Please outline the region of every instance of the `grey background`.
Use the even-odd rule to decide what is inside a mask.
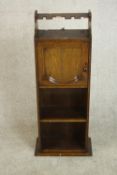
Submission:
[[[116,35],[117,27],[117,0],[87,0],[89,1],[82,0],[76,1],[78,0],[39,0],[1,0],[0,3],[0,175],[14,175],[18,174],[27,175],[60,175],[75,174],[82,175],[116,175],[117,169],[117,116],[117,87],[117,33]],[[91,9],[93,16],[93,21],[92,25],[93,29],[92,67],[91,92],[90,117],[90,136],[92,137],[93,151],[93,157],[34,157],[35,142],[37,135],[36,101],[35,78],[34,51],[33,39],[34,31],[34,22],[33,15],[35,8],[40,12],[87,12],[88,9]],[[68,23],[70,28],[71,23]]]

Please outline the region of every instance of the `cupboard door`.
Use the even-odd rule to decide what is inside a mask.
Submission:
[[[67,43],[63,44],[58,43],[55,45],[44,45],[38,49],[39,69],[40,78],[39,80],[41,85],[46,84],[54,84],[58,85],[71,84],[78,84],[82,82],[87,82],[87,77],[86,79],[87,74],[87,70],[88,58],[88,44],[86,43],[82,43],[82,42],[77,44],[71,43],[73,44]]]

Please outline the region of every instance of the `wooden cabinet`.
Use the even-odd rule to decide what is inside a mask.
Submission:
[[[35,44],[35,52],[36,74],[37,94],[38,128],[38,137],[37,139],[35,155],[91,155],[91,140],[88,136],[89,114],[89,107],[90,85],[91,54],[91,13],[63,14],[39,14],[35,11],[35,36],[34,40]],[[72,17],[79,19],[80,17],[88,18],[89,22],[89,28],[80,30],[76,29],[68,30],[63,29],[59,30],[39,30],[37,26],[37,20],[43,19],[45,16],[48,20],[56,16],[61,16],[69,19]]]

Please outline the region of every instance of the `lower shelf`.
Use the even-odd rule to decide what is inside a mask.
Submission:
[[[86,140],[87,136],[86,135],[86,131],[87,123],[83,122],[79,123],[74,122],[72,123],[66,122],[64,123],[41,123],[40,126],[40,131],[41,135],[40,138],[40,142],[37,138],[36,152],[35,154],[38,155],[68,155],[66,154],[70,155],[77,154],[75,155],[91,154],[90,148],[91,146],[90,140],[89,139],[88,148],[87,147]]]
[[[60,117],[56,118],[58,117],[52,118],[54,117],[50,118],[52,117],[47,117],[45,118],[40,120],[41,123],[79,123],[77,122],[82,123],[86,123],[87,121],[87,119],[85,119],[82,117],[72,118],[74,117],[70,118],[65,118],[67,117],[59,118]]]
[[[66,88],[64,89],[60,88],[58,89],[40,89],[40,95],[39,99],[40,103],[39,110],[40,115],[39,113],[41,119],[53,119],[57,118],[61,119],[66,118],[72,119],[73,118],[79,119],[77,118],[87,119],[87,90],[88,92],[87,88],[83,89],[72,89]]]
[[[38,137],[36,143],[35,156],[92,156],[92,149],[91,138],[88,139],[88,145],[87,149],[76,148],[74,149],[72,148],[68,150],[64,149],[46,149],[40,150],[39,147],[39,140]]]

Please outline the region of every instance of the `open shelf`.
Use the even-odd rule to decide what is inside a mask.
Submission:
[[[48,89],[40,89],[40,118],[42,122],[52,122],[53,119],[53,122],[62,122],[63,119],[63,122],[67,121],[74,121],[76,122],[81,121],[86,122],[87,117],[87,104],[86,106],[87,98],[87,88],[85,89],[71,89],[67,88],[63,89],[50,89],[46,88]]]
[[[63,123],[61,122],[65,123],[69,123],[67,122],[72,123],[76,123],[80,122],[78,123],[87,122],[87,120],[83,118],[65,118],[67,117],[58,118],[60,117],[56,118],[58,117],[52,118],[49,117],[48,119],[47,117],[45,118],[40,120],[41,123]]]
[[[42,135],[41,138],[42,150],[46,150],[44,151],[51,150],[70,150],[81,150],[85,149],[85,132],[86,126],[85,128],[85,123],[56,123],[53,125],[50,123],[42,123],[41,126],[41,131]]]

